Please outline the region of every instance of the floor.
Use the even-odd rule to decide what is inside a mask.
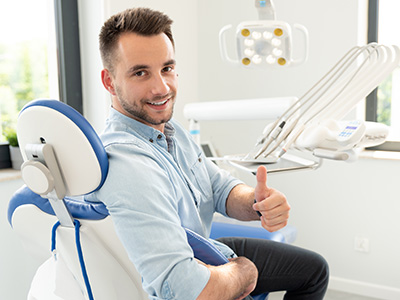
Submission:
[[[330,290],[329,289],[324,299],[325,300],[379,300],[381,299],[367,297],[341,292]],[[284,293],[282,292],[278,292],[280,293],[271,293],[268,298],[268,300],[282,300],[283,298]]]

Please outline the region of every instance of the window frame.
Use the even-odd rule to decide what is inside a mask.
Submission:
[[[81,72],[81,59],[80,52],[79,29],[78,0],[70,0],[66,1],[62,0],[54,0],[56,34],[57,51],[58,53],[57,59],[59,76],[59,100],[69,105],[74,108],[83,115],[82,83]]]
[[[377,42],[378,40],[379,13],[379,0],[369,0],[368,7],[368,31],[367,35],[368,43]],[[378,88],[376,88],[367,96],[366,101],[365,119],[368,121],[377,122],[377,115],[378,99],[377,94]],[[380,145],[366,148],[366,150],[396,151],[400,151],[400,142],[396,141],[388,141]]]

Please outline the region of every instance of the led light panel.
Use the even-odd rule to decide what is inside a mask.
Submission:
[[[237,28],[237,48],[239,61],[242,65],[251,67],[268,66],[288,66],[292,60],[291,53],[291,28],[287,23],[274,20],[259,20],[257,21],[249,21],[240,23]]]

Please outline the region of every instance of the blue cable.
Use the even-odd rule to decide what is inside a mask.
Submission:
[[[53,227],[52,229],[51,248],[51,250],[52,254],[55,249],[56,247],[56,231],[58,227],[60,224],[60,223],[58,220]]]
[[[79,230],[80,226],[80,222],[77,220],[75,220],[74,219],[76,244],[80,263],[83,277],[84,279],[88,294],[90,300],[94,300],[86,269],[82,252],[80,240],[80,232]]]
[[[80,223],[78,220],[74,220],[75,230],[75,239],[81,270],[82,274],[88,294],[89,300],[94,300],[90,284],[85,265],[80,240],[80,233],[79,229],[80,227]],[[56,231],[61,222],[57,221],[53,227],[52,230],[52,236],[51,251],[53,252],[56,248]]]

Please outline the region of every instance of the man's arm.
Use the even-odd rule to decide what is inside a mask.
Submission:
[[[206,265],[211,274],[208,283],[200,294],[197,300],[233,300],[231,299],[239,300],[244,298],[252,292],[256,286],[258,274],[257,268],[251,261],[244,257],[233,258],[229,263],[219,266],[214,266]]]
[[[267,186],[267,171],[264,166],[260,166],[257,171],[257,184],[255,189],[243,184],[233,188],[228,197],[226,204],[226,209],[228,216],[239,220],[246,221],[257,220],[261,219],[262,226],[267,230],[271,232],[277,231],[287,225],[289,214],[290,206],[285,196],[280,192]],[[257,214],[257,210],[261,213],[262,217]],[[257,203],[253,204],[255,199]]]

